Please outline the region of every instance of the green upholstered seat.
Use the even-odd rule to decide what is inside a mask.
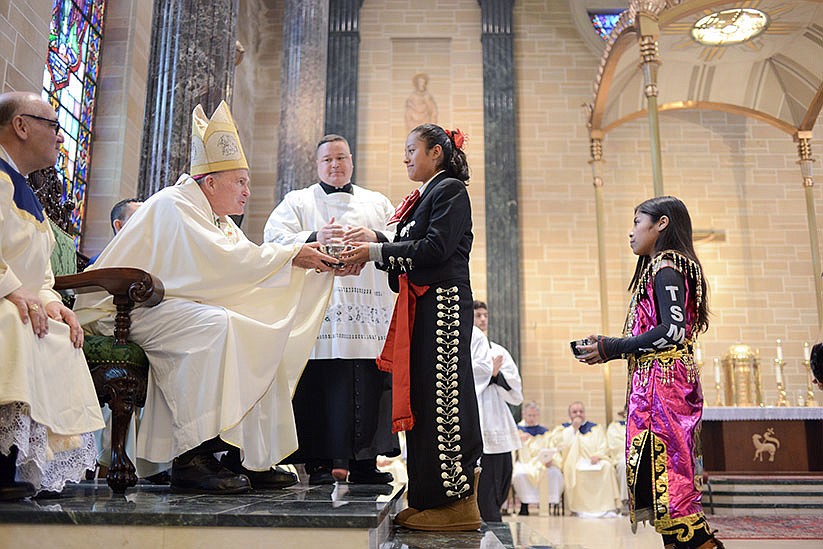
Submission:
[[[114,337],[109,336],[91,335],[86,335],[84,339],[83,350],[88,362],[96,364],[126,364],[147,370],[149,365],[147,357],[143,349],[136,344],[130,341],[124,346],[116,345]]]

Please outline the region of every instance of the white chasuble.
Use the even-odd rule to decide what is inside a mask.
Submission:
[[[387,274],[376,269],[373,262],[367,262],[358,276],[335,277],[332,295],[311,356],[314,359],[374,359],[382,351],[394,307],[395,295],[389,288]],[[380,232],[389,241],[393,241],[393,233],[386,229],[386,223],[395,210],[391,202],[381,194],[352,184],[353,193],[337,192],[326,194],[318,183],[307,188],[289,192],[271,214],[264,229],[264,241],[287,245],[301,244],[333,218],[336,224],[354,227],[361,226]]]
[[[93,267],[138,267],[159,277],[165,288],[165,299],[157,307],[134,309],[130,338],[146,351],[150,364],[148,395],[137,439],[137,458],[161,464],[217,435],[241,449],[244,465],[251,470],[266,470],[298,448],[290,398],[314,343],[330,294],[333,275],[292,267],[291,261],[301,247],[251,243],[228,216],[216,217],[198,184],[185,173],[174,186],[163,189],[148,199],[100,255]],[[110,299],[95,293],[80,297],[76,307],[84,325],[99,333],[113,333],[114,307]],[[144,466],[142,472],[155,470]]]
[[[595,424],[587,433],[583,434],[568,425],[562,432],[563,471],[565,482],[566,505],[570,511],[580,514],[600,515],[618,509],[621,505],[618,486],[614,468],[608,457],[609,453],[606,434],[601,426]],[[590,461],[594,457],[602,458],[596,463]]]
[[[38,296],[44,305],[61,299],[52,289],[54,280],[49,260],[55,242],[47,219],[39,220],[30,212],[19,208],[14,201],[14,187],[10,175],[0,171],[0,357],[0,405],[23,401],[30,406],[30,419],[47,427],[55,434],[71,436],[98,430],[104,426],[96,394],[82,350],[74,348],[71,342],[69,326],[59,321],[48,319],[48,334],[42,338],[36,337],[29,323],[23,324],[17,307],[4,296],[23,287]],[[10,164],[10,159],[0,146],[0,157]]]

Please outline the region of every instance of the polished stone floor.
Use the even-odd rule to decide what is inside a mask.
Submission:
[[[167,486],[140,485],[119,496],[112,493],[102,480],[67,486],[61,497],[0,504],[0,547],[11,541],[14,547],[113,547],[124,545],[142,547],[225,547],[227,540],[244,547],[265,546],[274,539],[277,547],[373,547],[381,549],[429,549],[446,547],[456,549],[513,549],[528,548],[583,549],[576,545],[553,545],[532,529],[516,522],[489,524],[476,532],[444,533],[414,532],[392,526],[391,517],[402,505],[404,487],[342,484],[312,487],[302,484],[283,490],[232,496],[189,495],[172,493]]]
[[[246,549],[269,547],[294,547],[308,549],[316,547],[398,549],[658,549],[662,544],[652,528],[642,527],[632,535],[627,517],[584,519],[574,517],[506,516],[503,523],[485,524],[479,531],[460,533],[437,533],[415,532],[391,526],[391,517],[402,505],[403,487],[370,486],[343,484],[315,487],[300,484],[285,490],[234,496],[184,495],[171,493],[168,487],[141,485],[120,496],[113,495],[104,482],[86,482],[69,486],[62,497],[0,504],[0,548],[52,547],[92,549],[96,547],[145,547],[174,549],[188,547],[234,547]],[[726,541],[727,549],[809,549],[823,547],[821,540],[731,540]]]

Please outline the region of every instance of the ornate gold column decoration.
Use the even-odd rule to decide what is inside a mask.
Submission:
[[[661,146],[659,123],[657,74],[660,63],[657,39],[660,33],[658,14],[665,6],[665,0],[632,0],[630,7],[635,13],[635,27],[638,31],[641,64],[644,80],[644,94],[647,100],[647,106],[654,192],[655,196],[660,196],[664,195],[663,184]]]
[[[815,160],[812,156],[811,145],[812,131],[798,131],[794,136],[794,141],[797,142],[799,160],[805,196],[812,263],[812,270],[814,274],[816,301],[818,316],[818,330],[823,330],[823,280],[820,275],[821,271],[818,237],[818,232],[813,192],[814,183],[813,176],[813,164]]]
[[[604,230],[605,222],[603,207],[603,182],[601,174],[602,160],[602,142],[603,134],[599,131],[591,131],[590,150],[591,159],[588,163],[592,166],[593,184],[595,194],[598,254],[600,297],[601,319],[601,333],[608,333],[609,329],[606,254],[606,247]],[[613,408],[611,385],[610,365],[605,362],[602,366],[602,371],[605,395],[606,424],[610,424],[612,420]]]

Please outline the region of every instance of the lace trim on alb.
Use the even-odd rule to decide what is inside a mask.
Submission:
[[[48,433],[46,427],[36,422],[31,418],[29,405],[21,402],[15,402],[0,406],[0,452],[8,456],[12,445],[16,445],[18,449],[16,480],[32,483],[38,491],[46,490],[60,493],[67,482],[78,482],[84,478],[86,469],[95,469],[97,452],[93,435],[89,433],[81,434],[81,447],[55,453],[52,459],[48,459]]]

